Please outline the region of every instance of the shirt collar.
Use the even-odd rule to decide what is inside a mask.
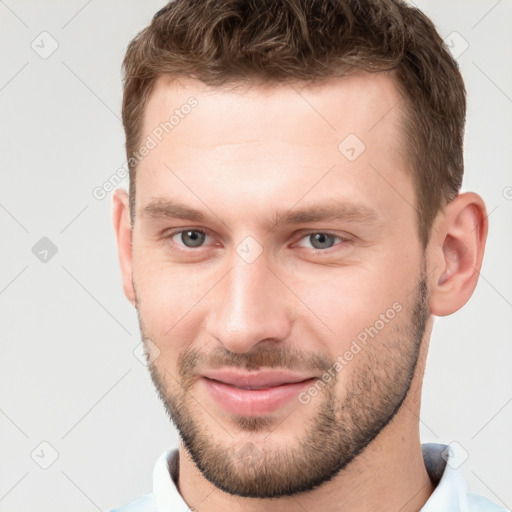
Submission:
[[[467,496],[469,490],[461,472],[459,469],[460,463],[450,447],[445,444],[422,444],[424,461],[427,472],[435,488],[432,494],[421,510],[421,512],[437,512],[440,510],[456,510],[462,512],[467,512],[469,509]]]
[[[190,512],[189,508],[178,491],[178,475],[179,469],[178,456],[178,449],[170,449],[163,453],[156,462],[153,472],[153,493],[155,500],[157,512],[167,512],[171,510],[178,512]]]

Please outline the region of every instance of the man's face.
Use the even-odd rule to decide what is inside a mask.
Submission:
[[[172,83],[160,78],[150,98],[144,120],[143,141],[193,96],[198,105],[180,110],[179,120],[139,164],[136,187],[136,211],[133,232],[133,282],[142,335],[147,345],[152,378],[193,460],[208,480],[228,492],[242,496],[267,497],[303,492],[333,477],[373,440],[398,410],[409,389],[427,317],[423,251],[418,237],[413,184],[401,152],[399,97],[389,76],[362,74],[310,89],[287,85],[266,89],[256,86],[236,93],[207,88],[193,80]]]

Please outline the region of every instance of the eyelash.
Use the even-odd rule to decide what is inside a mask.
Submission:
[[[312,247],[306,247],[298,245],[298,247],[308,250],[314,254],[325,254],[330,252],[336,248],[350,241],[350,239],[336,234],[325,231],[309,231],[300,235],[300,238],[292,245],[296,245],[303,240],[315,234],[322,234],[337,239],[332,246],[324,249],[319,249]],[[207,239],[212,237],[206,230],[195,228],[182,228],[166,235],[166,238],[172,241],[172,238],[177,235],[191,231],[201,233],[205,235]],[[207,245],[201,245],[195,248],[174,242],[182,251],[194,251],[197,249],[203,248]]]

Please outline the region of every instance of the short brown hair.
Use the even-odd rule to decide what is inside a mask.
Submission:
[[[332,77],[344,76],[359,70],[392,73],[404,100],[404,150],[411,168],[416,192],[419,233],[425,247],[428,241],[432,223],[438,211],[456,196],[461,186],[463,173],[463,139],[466,108],[465,87],[456,62],[450,54],[431,21],[419,10],[400,0],[173,0],[156,13],[150,24],[130,42],[124,61],[124,90],[122,114],[126,137],[126,148],[130,171],[130,208],[133,222],[134,212],[136,165],[131,157],[140,145],[144,110],[155,82],[160,75],[195,78],[212,87],[254,81],[269,84],[279,84],[290,80],[311,83]]]

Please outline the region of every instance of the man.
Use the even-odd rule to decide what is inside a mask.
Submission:
[[[208,0],[175,0],[158,12],[149,26],[132,41],[126,53],[123,112],[130,177],[130,195],[119,189],[114,195],[113,214],[125,294],[136,307],[152,379],[181,439],[180,447],[165,452],[155,466],[153,492],[118,510],[333,511],[502,510],[496,505],[469,492],[445,445],[420,445],[418,424],[422,380],[434,315],[447,316],[465,305],[476,285],[487,233],[486,209],[481,198],[473,193],[459,194],[463,171],[462,144],[465,115],[465,89],[457,67],[430,21],[421,12],[397,0]]]

